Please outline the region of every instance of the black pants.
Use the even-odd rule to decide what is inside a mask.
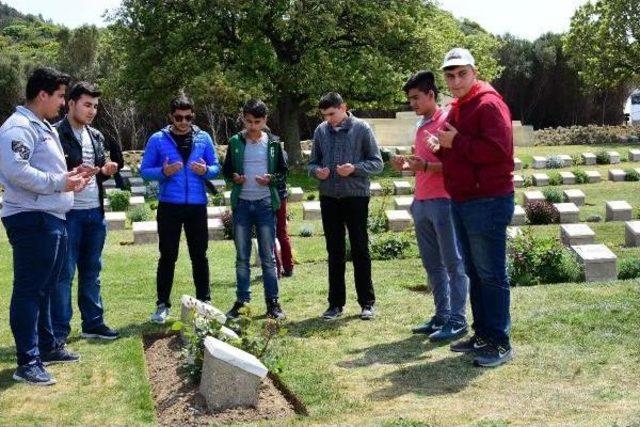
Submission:
[[[173,282],[175,266],[178,256],[181,232],[183,224],[192,266],[193,279],[196,287],[196,298],[200,300],[210,300],[209,269],[206,253],[208,246],[207,212],[206,205],[198,205],[176,204],[160,202],[157,211],[157,217],[160,255],[157,272],[157,304],[164,304],[170,308],[170,296]]]
[[[348,231],[354,270],[354,276],[358,302],[362,307],[374,304],[375,298],[371,275],[371,260],[369,252],[367,224],[369,197],[361,197],[335,198],[323,196],[320,198],[322,219],[328,256],[329,274],[329,293],[328,302],[331,307],[344,306],[346,301],[345,276],[345,225]]]

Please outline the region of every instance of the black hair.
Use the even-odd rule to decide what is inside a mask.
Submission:
[[[35,69],[28,78],[26,89],[26,97],[27,101],[33,100],[39,95],[40,91],[44,91],[50,95],[51,95],[62,86],[69,85],[71,79],[70,76],[50,67],[41,67]]]
[[[192,100],[187,97],[183,92],[170,101],[170,112],[173,113],[177,110],[189,110],[193,111],[194,108]]]
[[[421,70],[412,75],[405,83],[402,88],[405,93],[407,93],[412,89],[417,89],[426,94],[428,94],[430,90],[434,93],[434,97],[437,99],[439,91],[435,82],[435,77],[433,72],[424,70]]]
[[[318,107],[321,111],[329,108],[337,108],[344,104],[344,100],[340,94],[336,92],[329,92],[322,96],[319,102]]]
[[[96,86],[88,82],[84,81],[81,81],[74,84],[69,91],[68,96],[68,100],[76,101],[81,98],[82,95],[87,95],[94,98],[97,98],[101,96],[101,91],[98,90]]]
[[[249,114],[256,118],[262,118],[267,116],[268,112],[268,108],[266,104],[262,100],[258,99],[251,99],[245,103],[242,109],[242,114],[245,115]]]

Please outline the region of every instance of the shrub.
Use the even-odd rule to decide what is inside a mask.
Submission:
[[[110,207],[112,211],[117,212],[126,211],[129,206],[129,200],[132,194],[128,191],[117,190],[107,195],[110,202]]]
[[[229,239],[233,239],[233,215],[231,210],[226,210],[221,216],[221,220],[223,224],[224,228],[224,238],[228,240]]]
[[[533,178],[534,177],[530,175],[523,177],[523,187],[530,187],[534,185]]]
[[[577,168],[576,168],[572,170],[572,172],[575,176],[576,184],[583,184],[588,183],[588,177],[586,173],[586,172],[581,169]]]
[[[410,246],[410,240],[403,234],[388,233],[388,234],[376,236],[371,242],[371,246],[370,250],[372,259],[377,260],[387,260],[404,258],[405,252]]]
[[[547,201],[551,203],[562,203],[564,200],[564,196],[563,192],[559,189],[555,188],[546,188],[542,191]]]
[[[564,162],[559,156],[555,155],[556,156],[552,156],[547,159],[547,165],[546,163],[547,168],[552,169],[563,168],[564,166]]]
[[[591,222],[595,223],[600,222],[602,221],[602,217],[599,215],[592,215],[586,218],[586,222]]]
[[[596,153],[596,163],[600,165],[610,164],[611,162],[610,155],[605,151],[600,151]]]
[[[159,202],[157,201],[159,200],[152,200],[149,202],[149,206],[151,210],[157,210]]]
[[[637,170],[630,168],[625,170],[626,175],[625,176],[625,181],[640,181],[640,174]]]
[[[549,185],[554,186],[562,185],[563,181],[562,176],[557,172],[553,172],[549,174]]]
[[[301,225],[299,233],[300,237],[309,237],[313,236],[314,232],[314,227],[311,225]]]
[[[307,201],[311,201],[315,200],[316,196],[315,193],[309,193],[308,195],[307,193],[306,199]]]
[[[561,145],[586,145],[609,144],[616,144],[622,141],[622,138],[631,141],[640,136],[640,128],[627,126],[604,126],[591,125],[587,126],[578,126],[550,128],[535,131],[535,145],[550,145],[554,146]]]
[[[572,161],[573,165],[578,166],[584,165],[584,160],[581,154],[574,154],[570,157],[572,157]]]
[[[522,235],[516,237],[509,242],[508,272],[512,286],[524,286],[568,282],[578,282],[584,280],[584,273],[574,254],[563,246],[554,238],[533,235],[530,230],[525,230]]]
[[[139,205],[128,211],[128,216],[131,222],[137,222],[148,221],[152,219],[152,212],[150,208],[146,205]]]
[[[545,200],[546,201],[531,201],[526,204],[524,208],[525,209],[528,222],[532,225],[545,225],[559,222],[559,215],[551,203]]]
[[[621,261],[619,265],[618,279],[622,280],[633,279],[640,277],[640,259],[634,258],[628,258]]]

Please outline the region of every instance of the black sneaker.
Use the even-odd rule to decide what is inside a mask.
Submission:
[[[44,366],[60,363],[70,363],[79,362],[80,356],[67,350],[66,346],[62,345],[47,353],[40,356],[41,361]]]
[[[266,314],[268,318],[279,320],[285,320],[286,316],[281,307],[277,299],[273,299],[266,302],[267,308],[267,312]]]
[[[13,379],[20,382],[23,382],[30,385],[45,386],[56,384],[56,380],[52,377],[39,360],[35,360],[23,365],[19,366],[13,374]]]
[[[437,331],[441,329],[444,323],[437,320],[434,316],[428,321],[416,327],[412,328],[412,333],[417,334],[421,334],[430,335]]]
[[[81,337],[87,339],[91,339],[96,338],[106,340],[114,340],[119,337],[119,333],[105,325],[101,325],[101,326],[81,332]]]
[[[240,315],[239,311],[243,308],[245,307],[246,303],[244,302],[236,301],[231,309],[226,313],[226,317],[232,320],[233,320],[237,319]]]
[[[282,273],[282,277],[292,277],[293,275],[293,269],[289,270],[284,270]]]
[[[360,319],[363,320],[372,320],[375,316],[375,309],[372,305],[368,305],[363,307],[360,315]]]
[[[488,343],[482,338],[477,335],[475,335],[467,340],[461,341],[450,345],[450,350],[454,352],[468,353],[481,351],[487,347]]]
[[[487,345],[482,351],[477,354],[473,361],[474,365],[480,367],[495,367],[508,362],[513,359],[513,350],[510,346],[509,348],[499,345]]]
[[[343,315],[343,307],[337,306],[335,307],[330,307],[322,314],[322,318],[326,320],[334,320]]]
[[[430,341],[434,342],[438,342],[451,341],[460,338],[466,334],[468,330],[468,326],[466,322],[464,323],[453,322],[449,321],[439,330],[429,335]]]

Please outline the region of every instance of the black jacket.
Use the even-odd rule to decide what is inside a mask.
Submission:
[[[83,163],[81,142],[78,141],[66,116],[62,120],[54,125],[58,132],[65,157],[67,168],[70,171]],[[93,145],[94,151],[94,162],[95,166],[100,167],[104,166],[106,162],[105,145],[105,139],[101,132],[87,125],[87,129]],[[112,161],[117,162],[119,171],[124,165],[124,161],[120,147],[116,144],[109,145],[109,155]],[[96,176],[96,180],[99,191],[99,199],[102,212],[104,213],[104,193],[103,182],[109,179],[110,177],[99,172]]]

